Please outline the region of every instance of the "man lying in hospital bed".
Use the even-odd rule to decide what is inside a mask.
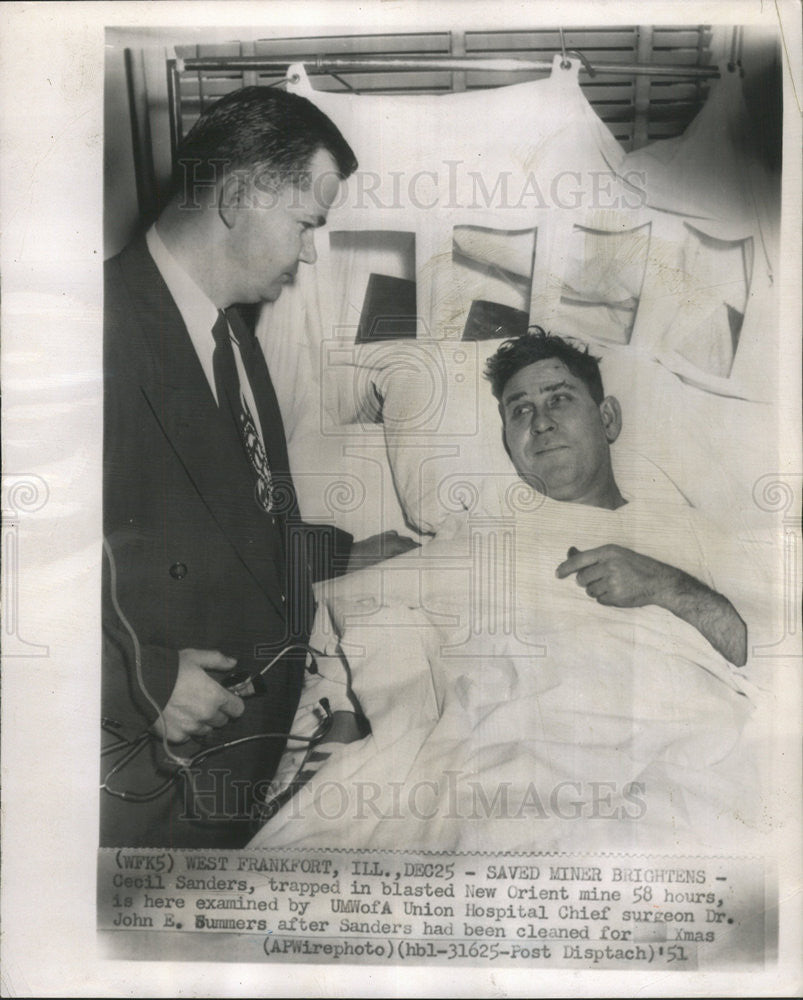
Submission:
[[[373,730],[369,736],[346,745],[331,740],[310,754],[287,754],[282,780],[290,782],[276,814],[257,835],[251,846],[325,846],[451,850],[523,850],[718,847],[748,833],[757,780],[743,733],[758,694],[743,674],[748,648],[746,622],[709,571],[710,531],[683,502],[647,502],[618,488],[610,455],[623,421],[619,403],[603,392],[597,361],[585,352],[537,330],[505,343],[489,361],[487,371],[503,422],[504,444],[518,475],[508,517],[455,519],[421,550],[336,582],[322,598],[350,665],[351,698],[346,697],[341,661],[323,658],[320,673],[312,678],[294,730],[302,729],[324,693],[332,707],[351,711],[355,694]]]

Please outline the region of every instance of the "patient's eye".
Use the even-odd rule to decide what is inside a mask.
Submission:
[[[571,394],[564,392],[557,393],[550,398],[549,405],[552,408],[556,408],[571,400]]]
[[[512,415],[513,419],[519,419],[529,414],[532,410],[532,404],[528,402],[524,402],[515,405],[512,410]]]

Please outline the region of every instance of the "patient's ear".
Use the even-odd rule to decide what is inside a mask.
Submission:
[[[622,428],[622,422],[621,407],[617,398],[613,396],[607,396],[602,402],[599,407],[600,414],[607,441],[611,444],[618,438]]]

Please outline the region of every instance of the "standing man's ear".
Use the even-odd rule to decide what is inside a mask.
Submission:
[[[230,229],[234,226],[237,210],[246,205],[249,189],[248,178],[245,172],[235,170],[227,175],[221,184],[218,197],[218,213],[225,226]]]
[[[599,409],[603,427],[607,441],[611,445],[618,437],[622,428],[622,421],[621,408],[618,400],[613,396],[607,396],[599,406]]]

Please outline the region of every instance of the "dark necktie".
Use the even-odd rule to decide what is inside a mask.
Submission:
[[[263,441],[260,437],[252,414],[241,389],[233,348],[228,318],[220,311],[212,330],[216,346],[213,355],[213,366],[219,405],[229,410],[235,422],[256,480],[256,499],[262,510],[271,513],[274,503],[272,477]],[[239,345],[247,374],[251,360],[252,345]]]

